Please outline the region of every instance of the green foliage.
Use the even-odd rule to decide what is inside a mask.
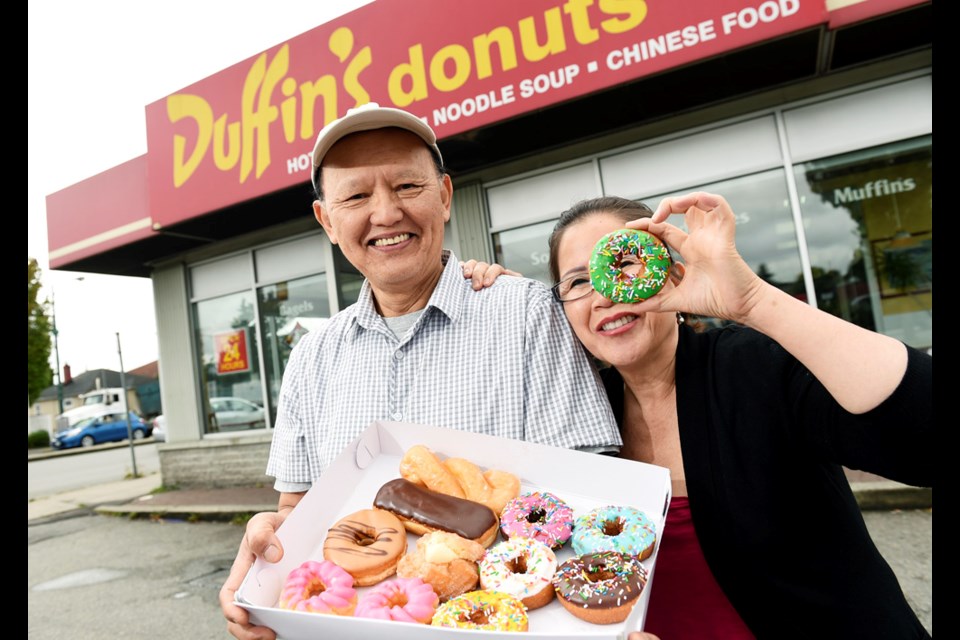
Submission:
[[[45,430],[37,430],[28,434],[28,449],[41,448],[50,447],[50,434]]]
[[[38,296],[41,286],[40,275],[41,271],[35,258],[28,258],[28,333],[27,342],[28,378],[28,406],[33,404],[43,390],[50,386],[53,380],[53,372],[49,364],[51,349],[51,322],[47,315],[47,300],[39,301]]]

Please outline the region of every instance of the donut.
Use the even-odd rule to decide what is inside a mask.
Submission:
[[[630,229],[621,229],[603,236],[595,245],[588,266],[589,274],[593,288],[606,298],[614,302],[629,303],[647,299],[659,292],[666,283],[671,263],[671,257],[665,245],[656,237],[645,231]]]
[[[652,554],[656,540],[655,524],[641,510],[625,506],[604,506],[592,510],[576,519],[574,523],[572,538],[572,546],[575,554],[580,555],[608,550],[636,556],[642,561]]]
[[[431,585],[442,603],[454,597],[477,588],[479,583],[478,562],[484,555],[486,549],[480,544],[449,532],[436,531],[422,536],[417,540],[415,550],[402,556],[397,567],[397,576],[405,578],[416,577]]]
[[[304,612],[349,616],[353,614],[358,599],[354,584],[354,578],[342,568],[327,560],[319,561],[308,560],[290,572],[282,588],[279,603],[280,608]]]
[[[580,619],[596,624],[611,624],[621,622],[626,619],[647,583],[648,572],[636,557],[612,551],[600,551],[571,558],[560,564],[553,579],[557,597],[563,607]]]
[[[533,539],[516,537],[499,543],[487,550],[479,565],[480,584],[483,589],[505,593],[520,599],[528,611],[541,607],[549,603],[556,596],[552,581],[557,568],[557,559],[552,549],[544,543]]]
[[[354,613],[354,617],[429,624],[439,604],[438,596],[430,585],[417,578],[396,578],[382,582],[370,589],[360,597]]]
[[[374,499],[373,507],[391,512],[398,517],[407,531],[419,535],[438,530],[450,532],[488,547],[496,541],[499,524],[497,514],[483,504],[433,491],[402,478],[396,478],[382,485]]]
[[[528,628],[528,617],[523,603],[512,595],[492,591],[472,591],[447,601],[438,608],[431,622],[432,626],[479,630],[519,632],[526,632]]]
[[[520,479],[515,475],[505,471],[493,469],[483,471],[474,463],[463,458],[448,458],[441,461],[430,449],[423,445],[414,445],[407,450],[401,460],[399,468],[401,476],[409,481],[437,492],[482,503],[496,513],[500,512],[507,501],[517,496],[520,490]]]
[[[530,538],[540,541],[553,549],[558,549],[570,538],[574,521],[572,509],[563,501],[549,492],[534,491],[520,495],[506,504],[500,515],[500,529],[504,539],[510,539],[515,537]]]
[[[351,514],[338,521],[329,529],[323,544],[323,557],[341,567],[353,576],[356,586],[368,586],[381,581],[395,573],[397,563],[407,547],[407,538],[404,525],[395,515],[380,509],[364,509]]]

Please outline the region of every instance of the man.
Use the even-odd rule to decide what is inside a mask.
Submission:
[[[501,277],[491,286],[475,292],[453,253],[443,249],[444,226],[450,216],[453,188],[430,126],[408,112],[368,104],[350,111],[320,131],[313,153],[314,214],[330,239],[365,277],[358,301],[300,340],[293,352],[284,373],[267,472],[280,494],[278,511],[258,514],[250,520],[230,575],[219,595],[230,633],[239,638],[273,638],[272,630],[250,626],[247,611],[233,604],[234,595],[257,555],[276,563],[284,553],[274,531],[343,448],[374,420],[408,421],[592,451],[616,451],[622,442],[602,387],[547,286],[526,278]]]

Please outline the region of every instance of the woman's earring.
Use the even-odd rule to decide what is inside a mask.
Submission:
[[[677,324],[679,325],[683,325],[685,321],[685,319],[681,312],[677,311],[676,314]]]

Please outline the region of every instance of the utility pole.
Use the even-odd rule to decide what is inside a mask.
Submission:
[[[140,478],[138,473],[135,454],[133,433],[130,415],[128,408],[127,392],[125,382],[125,372],[122,359],[122,353],[120,343],[120,333],[116,332],[118,351],[120,366],[120,384],[121,388],[122,404],[126,421],[132,462],[133,478]]]
[[[51,292],[52,333],[54,338],[54,347],[56,359],[57,388],[58,408],[58,416],[64,413],[63,400],[63,389],[62,372],[60,366],[58,346],[58,332],[56,324],[56,320],[54,292]]]

